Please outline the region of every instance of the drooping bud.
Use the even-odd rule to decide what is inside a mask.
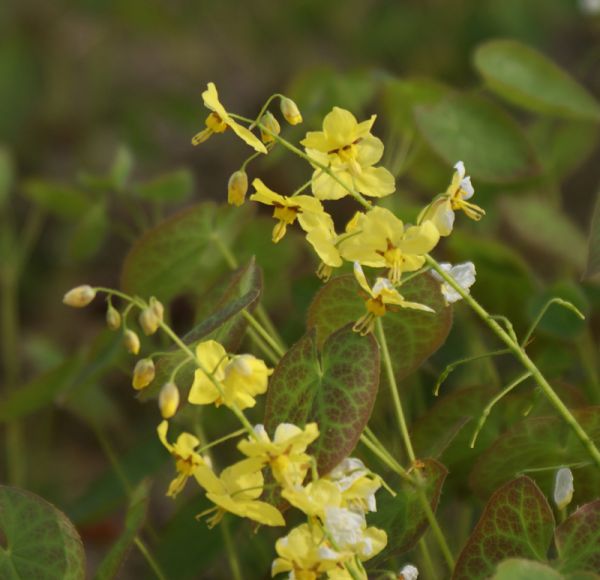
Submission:
[[[270,111],[266,111],[261,118],[260,123],[266,130],[261,130],[261,137],[262,141],[266,144],[273,143],[275,139],[274,135],[279,135],[281,128],[279,123]]]
[[[555,477],[555,481],[553,499],[559,510],[562,510],[568,506],[572,499],[574,491],[573,480],[573,476],[571,471],[568,467],[563,467],[558,470]]]
[[[180,400],[180,396],[179,391],[175,383],[170,381],[165,383],[161,389],[159,396],[159,407],[161,414],[164,419],[169,419],[174,416],[178,408]]]
[[[63,303],[69,306],[79,308],[87,306],[96,297],[96,292],[90,285],[81,285],[70,290],[63,296]]]
[[[116,330],[120,328],[121,324],[121,316],[118,310],[111,304],[109,304],[106,314],[106,322],[108,327],[112,330]]]
[[[128,352],[135,355],[139,354],[140,348],[140,341],[138,336],[133,330],[127,329],[124,334],[124,344]]]
[[[159,320],[155,312],[150,306],[142,310],[138,318],[139,324],[143,331],[145,335],[150,335],[154,334],[157,330],[159,326]]]
[[[287,97],[282,97],[280,103],[281,112],[286,120],[290,125],[295,125],[300,123],[303,121],[302,116],[295,102]]]
[[[157,299],[155,297],[151,297],[149,303],[150,307],[159,321],[162,322],[164,317],[164,307],[162,303]]]
[[[136,364],[134,368],[132,384],[136,390],[140,390],[146,387],[154,380],[155,374],[155,366],[151,358],[145,358],[139,360]]]
[[[248,177],[246,172],[242,170],[238,170],[233,173],[229,179],[228,184],[228,204],[236,206],[240,206],[244,203],[247,191],[248,191]]]

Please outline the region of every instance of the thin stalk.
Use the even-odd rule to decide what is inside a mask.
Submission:
[[[220,527],[224,542],[229,564],[231,571],[233,580],[243,580],[240,563],[233,543],[229,526],[229,523],[225,517],[221,523]]]
[[[137,547],[158,579],[161,580],[167,580],[167,578],[161,569],[158,563],[154,558],[144,543],[139,536],[135,536],[134,542]]]
[[[541,372],[525,351],[523,346],[516,342],[511,337],[489,314],[485,309],[448,274],[440,267],[437,261],[430,256],[426,256],[427,261],[432,267],[443,279],[447,283],[457,291],[465,301],[494,333],[511,351],[514,355],[530,373],[551,404],[564,420],[572,429],[583,444],[598,467],[600,467],[600,451],[580,424],[553,389]]]
[[[381,449],[363,433],[360,437],[360,441],[378,457],[382,462],[385,465],[393,471],[408,481],[413,483],[413,479],[408,475],[407,471],[400,466],[395,462],[390,460],[387,454],[383,453]]]
[[[220,444],[231,439],[238,437],[246,433],[246,429],[240,429],[234,432],[233,432],[214,440],[197,450],[197,454],[204,454],[207,450]]]
[[[249,327],[247,330],[248,335],[257,347],[262,351],[263,355],[267,357],[273,365],[277,365],[280,359],[277,355],[261,337],[253,328]]]
[[[425,536],[420,538],[420,539],[418,544],[425,570],[424,577],[428,579],[434,580],[437,578],[437,574],[433,565],[433,564],[429,548],[427,544]]]
[[[257,321],[255,317],[246,310],[242,310],[242,314],[251,326],[271,348],[275,352],[279,358],[284,357],[285,351],[272,337],[261,324]]]

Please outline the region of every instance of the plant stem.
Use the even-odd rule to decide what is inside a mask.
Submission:
[[[152,570],[156,576],[160,580],[167,580],[167,577],[163,573],[158,563],[151,554],[144,543],[138,535],[134,540],[135,544],[146,560]]]
[[[262,351],[263,355],[267,357],[273,365],[277,365],[280,359],[280,358],[269,346],[253,328],[248,328],[247,331],[248,335],[258,348]]]
[[[229,564],[231,571],[233,580],[243,580],[240,564],[233,543],[229,526],[229,523],[225,517],[221,523],[221,532],[223,536],[225,546]]]
[[[424,535],[420,539],[418,544],[420,549],[425,571],[424,577],[428,579],[434,580],[437,576],[431,557],[431,555]]]
[[[250,325],[262,338],[273,350],[280,358],[284,356],[285,350],[281,347],[258,321],[247,310],[243,310],[242,314],[246,319]]]
[[[600,467],[600,452],[583,428],[553,389],[536,365],[528,356],[523,346],[513,339],[484,308],[447,273],[440,267],[437,261],[430,256],[426,256],[427,261],[431,266],[442,278],[448,284],[458,292],[465,301],[478,315],[485,323],[510,350],[514,355],[530,373],[549,401],[566,422],[573,430],[584,446],[598,467]]]

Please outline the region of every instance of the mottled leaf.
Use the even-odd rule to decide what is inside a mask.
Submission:
[[[581,507],[571,514],[568,519],[558,526],[555,533],[555,540],[559,556],[558,568],[565,573],[580,571],[600,572],[600,499]]]
[[[600,105],[594,97],[567,73],[539,52],[517,41],[500,39],[489,41],[479,46],[475,53],[474,61],[477,69],[484,78],[491,89],[510,102],[535,112],[544,113],[567,118],[600,121]]]
[[[491,580],[564,580],[565,577],[552,568],[542,563],[534,561],[516,558],[512,558],[503,561],[497,566],[496,571]]]
[[[488,578],[494,571],[496,565],[504,559],[513,557],[545,561],[554,529],[554,516],[546,499],[534,482],[530,478],[523,476],[509,482],[495,492],[489,500],[480,519],[460,555],[452,576],[453,580],[476,580]]]
[[[440,289],[440,284],[427,273],[414,278],[402,286],[401,292],[405,299],[422,303],[434,309],[435,313],[428,313],[407,309],[389,310],[383,318],[383,324],[394,368],[398,379],[408,375],[416,369],[443,344],[450,330],[452,317],[452,308],[445,305]],[[358,285],[351,274],[331,279],[316,295],[308,311],[308,327],[316,329],[317,344],[320,346],[332,332],[344,325],[357,320],[365,313],[365,303]]]
[[[326,473],[334,467],[353,450],[371,414],[378,388],[380,359],[378,346],[372,335],[363,337],[353,332],[350,324],[337,331],[327,338],[319,353],[317,346],[314,329],[310,331],[286,353],[272,375],[267,396],[265,416],[265,426],[272,436],[277,425],[286,422],[302,425],[314,421],[318,423],[320,435],[311,448],[311,453],[316,457],[320,473]]]
[[[73,525],[64,514],[42,498],[27,491],[0,485],[0,577],[4,580],[83,580],[85,576],[85,556],[81,540]]]
[[[586,278],[596,277],[600,272],[600,194],[598,194],[590,227],[587,256],[587,266],[585,274]]]

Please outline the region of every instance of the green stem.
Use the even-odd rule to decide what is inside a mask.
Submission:
[[[280,359],[280,358],[269,346],[253,328],[249,327],[247,330],[248,335],[254,343],[263,354],[263,355],[267,357],[273,365],[277,365]]]
[[[430,256],[426,256],[427,261],[443,280],[456,290],[470,307],[474,310],[483,321],[510,350],[514,355],[530,373],[549,401],[555,409],[572,429],[583,444],[596,464],[600,468],[600,452],[584,429],[556,393],[538,368],[525,352],[524,347],[514,340],[488,313],[484,308],[447,273],[440,267],[437,261]]]
[[[390,460],[389,456],[385,453],[373,442],[363,433],[360,437],[360,441],[378,457],[382,462],[384,464],[397,474],[409,481],[413,482],[412,478],[408,474],[406,470],[400,466],[397,462]]]
[[[146,560],[152,570],[156,576],[160,580],[167,580],[167,578],[162,571],[158,563],[154,558],[142,540],[137,535],[134,541],[135,544]]]
[[[424,536],[419,539],[419,546],[425,571],[424,577],[428,579],[434,580],[437,576],[432,560],[429,548],[426,541],[426,539]]]
[[[221,523],[221,530],[232,575],[233,580],[243,580],[243,577],[238,557],[234,547],[229,526],[229,523],[225,517]]]
[[[242,310],[242,314],[246,319],[250,325],[262,338],[273,350],[279,358],[284,357],[285,351],[272,337],[261,324],[257,321],[255,317],[246,310]]]
[[[200,454],[200,455],[204,453],[209,449],[233,438],[238,437],[246,433],[246,429],[240,429],[234,432],[233,432],[214,440],[209,443],[198,449],[196,453]]]

